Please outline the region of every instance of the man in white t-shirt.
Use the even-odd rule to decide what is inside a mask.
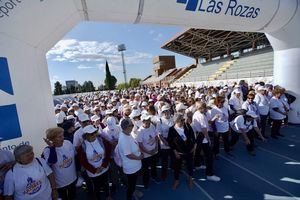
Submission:
[[[118,147],[119,152],[121,157],[123,170],[124,174],[126,175],[128,180],[127,193],[127,199],[130,200],[132,199],[135,189],[139,170],[140,170],[142,165],[141,160],[143,159],[143,155],[140,150],[138,144],[132,136],[131,133],[133,128],[133,124],[131,120],[129,119],[123,119],[120,124],[122,131],[119,136]]]

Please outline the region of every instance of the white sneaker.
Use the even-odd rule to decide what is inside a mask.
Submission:
[[[198,167],[195,167],[195,170],[206,169],[206,166],[204,165],[202,165]]]
[[[212,176],[208,176],[206,177],[207,179],[208,180],[217,182],[221,180],[221,178],[217,176],[213,175]]]
[[[76,185],[76,187],[81,187],[83,185],[84,179],[81,177],[80,176],[77,180]]]

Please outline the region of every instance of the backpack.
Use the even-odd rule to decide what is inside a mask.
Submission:
[[[114,150],[114,160],[117,165],[117,166],[122,167],[122,160],[119,148],[119,144],[117,144]]]

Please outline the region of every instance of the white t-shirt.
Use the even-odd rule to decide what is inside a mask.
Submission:
[[[81,126],[74,134],[73,143],[74,147],[76,147],[80,146],[83,141],[83,137],[82,139],[83,133],[84,135],[83,129]]]
[[[255,102],[251,103],[249,101],[245,101],[242,105],[242,109],[249,111],[253,111],[254,112],[258,115],[259,115],[258,108]]]
[[[96,140],[92,142],[84,141],[85,147],[85,151],[88,162],[90,164],[95,168],[98,168],[102,166],[103,160],[105,156],[105,152],[104,148],[100,143],[98,139],[96,139]],[[104,173],[108,170],[108,167],[104,169],[99,173],[92,173],[87,170],[86,170],[89,177],[95,177],[99,176]]]
[[[281,100],[276,98],[277,97],[272,97],[270,100],[270,118],[276,120],[281,120],[285,118],[286,116],[281,114],[281,113],[278,112],[273,110],[273,108],[280,108],[278,109],[282,112],[285,112],[284,106]]]
[[[107,140],[110,142],[118,141],[120,132],[121,132],[121,128],[118,126],[114,126],[113,128],[109,128],[107,125],[107,127],[103,129],[102,136]]]
[[[229,116],[228,111],[224,106],[221,108],[216,107],[218,106],[213,106],[212,110],[211,111],[211,118],[214,118],[217,114],[221,116],[221,117],[215,120],[215,122],[216,128],[218,133],[224,133],[228,131],[229,129],[229,122],[228,120]]]
[[[193,116],[192,125],[193,126],[195,130],[193,131],[198,132],[200,132],[198,133],[202,132],[202,128],[207,128],[208,130],[208,123],[207,119],[205,115],[199,111],[196,111]]]
[[[52,200],[51,193],[52,191],[50,183],[47,176],[51,174],[52,172],[51,168],[47,165],[44,159],[39,158],[40,161],[42,165],[42,167],[35,158],[30,164],[26,165],[22,165],[18,163],[13,167],[13,171],[11,170],[8,171],[5,178],[4,189],[4,196],[14,196],[15,200]]]
[[[255,99],[254,100],[256,103],[258,107],[259,114],[262,115],[268,115],[269,111],[269,101],[267,97],[268,96],[263,95],[259,93],[255,95]]]
[[[156,145],[157,141],[156,138],[158,134],[156,129],[153,125],[151,123],[149,128],[144,128],[143,126],[138,130],[137,139],[138,142],[143,144],[144,148],[148,150],[149,151],[154,150],[157,144]],[[144,152],[143,151],[145,159],[146,158],[151,156],[151,155]]]
[[[244,129],[246,133],[247,132],[250,131],[252,128],[257,127],[258,127],[257,124],[256,120],[248,121],[245,122],[244,116],[242,115],[240,115],[236,117],[231,123],[231,127],[234,131],[238,133],[242,133],[241,129]]]
[[[61,188],[66,186],[72,183],[76,180],[77,176],[76,174],[75,161],[74,156],[75,158],[75,149],[71,142],[67,140],[64,140],[63,146],[54,148],[56,149],[57,158],[57,162],[51,166],[52,169],[55,177],[57,188]],[[45,148],[43,154],[45,158],[46,162],[48,160],[50,152],[50,148]]]
[[[235,110],[239,110],[242,109],[242,105],[243,101],[235,96],[236,95],[232,94],[233,95],[230,99],[229,101],[229,105],[232,105]]]
[[[141,154],[138,144],[135,140],[131,135],[127,135],[122,132],[120,135],[118,143],[120,154],[122,162],[123,170],[125,174],[131,174],[135,173],[141,169],[141,160],[133,160],[128,158],[127,155],[133,154],[136,156],[140,156]]]
[[[174,120],[172,118],[168,119],[167,119],[163,117],[161,119],[160,128],[158,132],[159,132],[160,137],[162,137],[166,140],[167,140],[169,131],[169,128],[173,126],[174,124]],[[167,145],[165,145],[160,139],[160,143],[161,149],[169,149],[171,148]]]
[[[134,126],[131,134],[135,140],[137,137],[139,128],[143,125],[141,124],[143,124],[141,120],[135,120],[137,121],[133,120],[132,121]]]
[[[7,163],[11,162],[15,160],[14,155],[13,156],[12,152],[5,150],[1,150],[0,148],[0,194],[4,193],[3,192],[4,182],[6,171],[2,170],[1,169],[2,165],[3,165]]]

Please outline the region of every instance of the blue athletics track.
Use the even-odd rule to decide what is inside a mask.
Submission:
[[[231,156],[225,154],[222,150],[217,160],[214,161],[214,173],[221,178],[221,182],[213,182],[205,180],[205,170],[197,170],[194,174],[194,186],[191,190],[187,185],[187,175],[183,171],[180,177],[180,186],[174,191],[171,187],[173,179],[173,174],[170,169],[167,180],[158,184],[151,182],[148,190],[144,190],[141,186],[136,188],[144,193],[143,200],[216,200],[226,199],[247,200],[300,200],[300,126],[288,125],[290,126],[282,128],[282,133],[286,136],[277,140],[269,138],[266,144],[256,139],[256,156],[252,156],[247,153],[245,146],[241,137],[239,142],[234,148]],[[120,187],[116,195],[112,195],[114,200],[121,200],[125,199],[125,187]],[[80,191],[78,199],[87,199],[84,191]],[[140,179],[138,184],[142,184]]]

